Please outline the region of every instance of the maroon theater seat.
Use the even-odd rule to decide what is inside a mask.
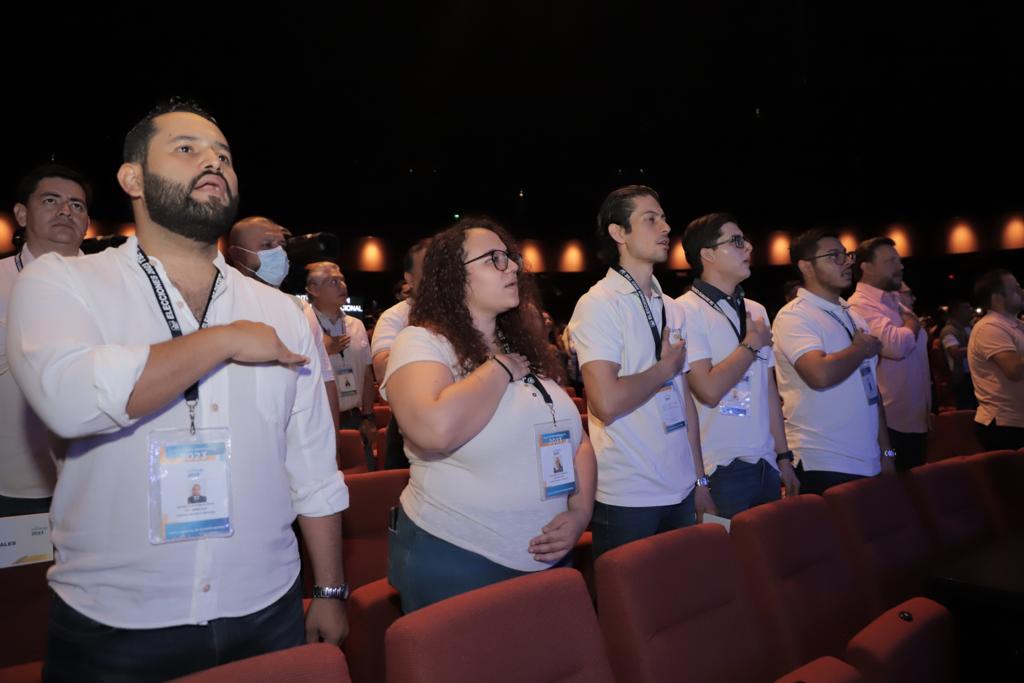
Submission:
[[[176,679],[173,683],[346,683],[350,681],[345,658],[340,649],[332,644],[310,644],[236,661]]]
[[[346,476],[345,480],[349,490],[349,506],[342,514],[343,560],[345,577],[350,589],[354,590],[360,586],[385,577],[387,573],[389,509],[398,505],[400,495],[408,483],[409,471],[405,469],[359,473]]]

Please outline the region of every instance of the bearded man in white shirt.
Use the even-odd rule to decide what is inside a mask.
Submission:
[[[70,260],[48,253],[18,278],[12,297],[8,343],[12,370],[32,407],[55,433],[70,440],[51,507],[56,563],[47,576],[54,593],[44,678],[49,681],[123,680],[162,681],[229,661],[318,640],[340,642],[348,631],[343,599],[348,593],[342,577],[340,511],[348,505],[348,493],[334,460],[334,438],[311,331],[289,298],[229,268],[215,246],[237,213],[238,181],[227,142],[213,118],[192,103],[173,100],[148,114],[128,133],[117,181],[130,198],[138,234],[118,248]],[[308,548],[318,589],[303,626],[298,548],[291,526],[297,515]],[[200,481],[208,504],[187,505],[190,488]]]

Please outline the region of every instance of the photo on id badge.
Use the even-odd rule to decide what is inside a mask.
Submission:
[[[540,476],[541,500],[555,496],[575,493],[576,483],[573,458],[574,450],[569,421],[560,421],[555,424],[549,423],[534,426],[537,448],[537,459]]]

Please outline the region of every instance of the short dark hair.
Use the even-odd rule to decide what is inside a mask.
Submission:
[[[218,126],[216,119],[194,100],[178,97],[172,97],[167,100],[158,104],[130,129],[125,138],[123,149],[123,161],[144,164],[147,158],[148,146],[155,132],[154,119],[165,114],[180,112],[191,113],[199,116]]]
[[[729,213],[712,213],[700,217],[692,221],[686,228],[683,234],[682,241],[686,258],[696,277],[702,276],[703,268],[699,252],[704,248],[711,248],[721,238],[721,228],[727,223],[739,224],[736,218]]]
[[[618,265],[619,259],[618,245],[608,232],[608,227],[612,224],[621,225],[627,234],[631,229],[629,218],[635,207],[635,198],[643,196],[650,196],[660,203],[660,197],[654,189],[643,185],[630,185],[613,190],[603,201],[597,216],[597,227],[596,234],[599,246],[598,254],[602,261],[610,265]]]
[[[884,246],[890,246],[895,248],[896,244],[891,238],[883,236],[879,236],[862,241],[858,245],[855,252],[855,264],[854,273],[858,281],[862,276],[862,265],[873,261],[878,250]]]
[[[416,254],[426,250],[429,246],[432,239],[430,236],[419,240],[409,248],[404,257],[403,264],[404,272],[412,272],[414,264],[414,258]]]
[[[29,198],[37,189],[40,182],[47,178],[62,178],[74,182],[80,186],[85,194],[86,205],[92,204],[92,189],[91,185],[82,174],[65,165],[50,162],[39,165],[35,167],[22,177],[17,186],[17,202],[23,204],[27,204]]]
[[[801,260],[809,260],[815,256],[818,248],[818,243],[822,240],[828,238],[838,239],[838,235],[836,231],[825,228],[816,228],[805,231],[797,236],[797,238],[790,243],[790,257],[793,266],[798,268],[798,262]]]
[[[1002,268],[996,268],[986,271],[976,282],[974,288],[974,298],[977,306],[987,309],[991,306],[991,302],[993,295],[997,294],[1004,295],[1005,291],[1004,276],[1011,274],[1009,270]]]

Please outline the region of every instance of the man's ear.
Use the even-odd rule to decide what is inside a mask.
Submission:
[[[141,165],[137,163],[133,163],[126,162],[121,165],[117,173],[117,180],[123,191],[133,199],[141,198],[143,194],[143,174]]]
[[[27,207],[23,204],[19,202],[13,208],[15,218],[17,223],[20,228],[27,228]]]
[[[625,234],[629,233],[620,224],[614,223],[610,223],[607,229],[609,234],[616,243],[621,244],[625,244]]]

